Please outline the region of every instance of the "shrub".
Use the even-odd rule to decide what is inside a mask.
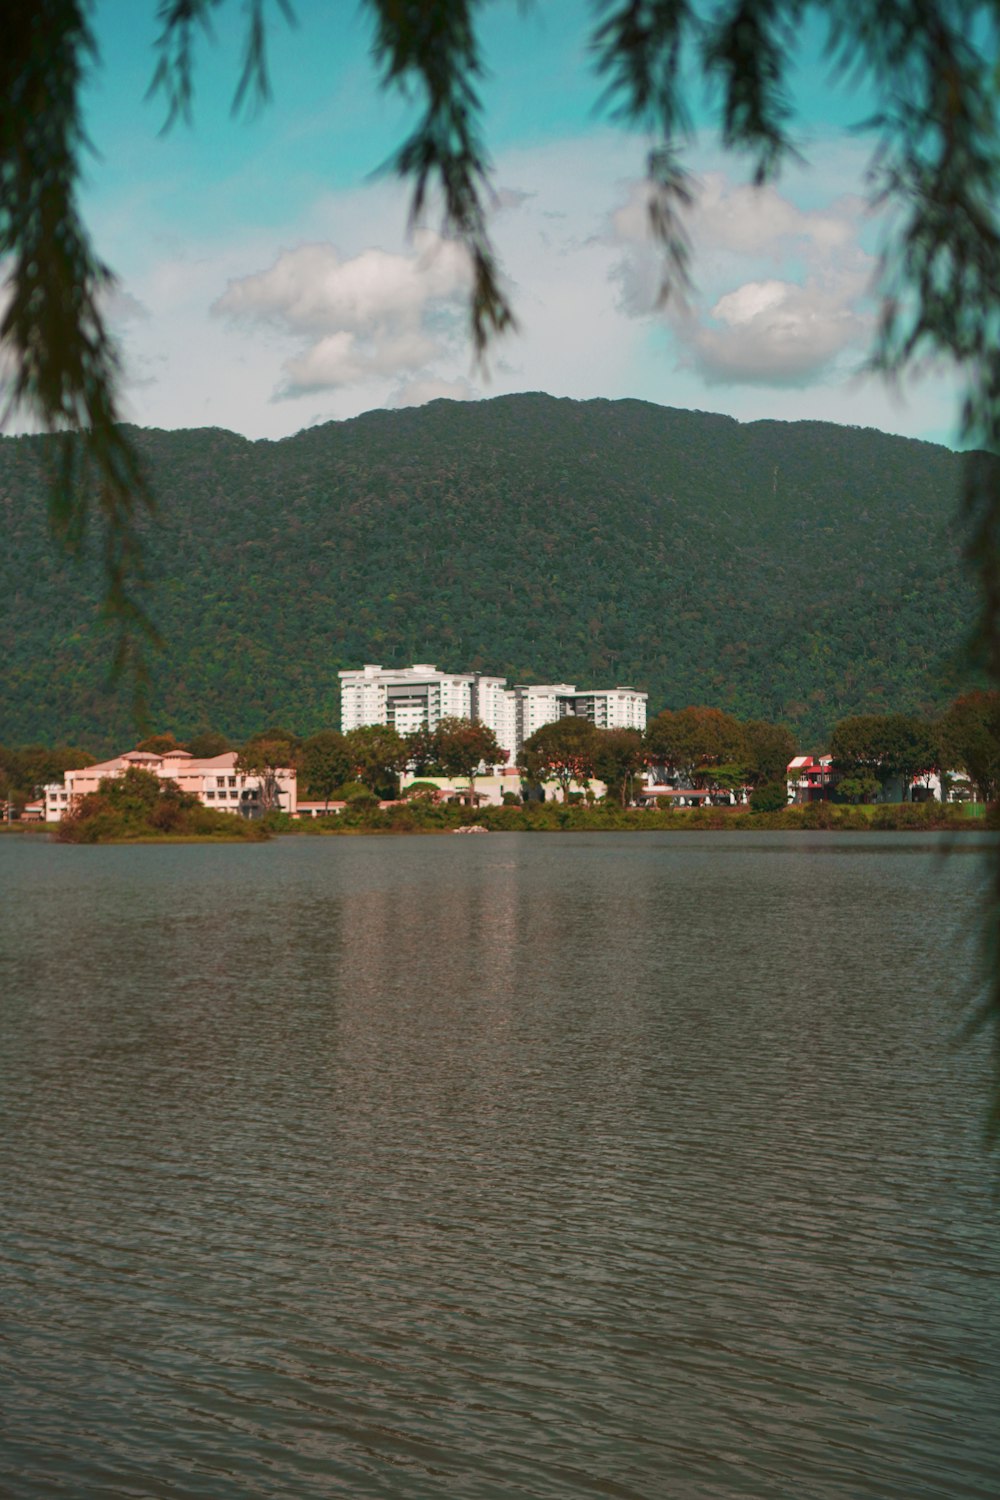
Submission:
[[[758,814],[782,811],[787,804],[787,785],[783,782],[771,782],[756,788],[752,793],[750,799],[751,811]]]
[[[377,807],[379,799],[371,790],[362,784],[356,783],[345,786],[343,799],[347,804],[347,811],[362,811]]]

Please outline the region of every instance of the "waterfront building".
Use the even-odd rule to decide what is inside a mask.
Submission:
[[[139,751],[131,751],[110,760],[77,770],[67,770],[62,781],[49,784],[44,789],[45,820],[55,823],[71,811],[83,796],[98,791],[100,780],[122,776],[133,765],[177,784],[181,790],[193,794],[206,806],[224,812],[250,817],[259,816],[261,808],[261,776],[237,771],[237,752],[229,752],[207,759],[196,759],[183,749],[174,749],[162,755]],[[290,766],[277,771],[277,810],[295,815],[297,808],[297,773]]]

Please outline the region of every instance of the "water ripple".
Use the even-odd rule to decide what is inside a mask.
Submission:
[[[3,1183],[0,1490],[11,1497],[393,1497],[547,1497],[991,1500],[1000,1492],[997,1221],[978,1133],[987,1070],[981,1046],[949,1047],[973,965],[970,921],[982,877],[978,857],[940,859],[936,843],[875,836],[568,836],[546,839],[496,835],[484,840],[291,840],[256,848],[74,849],[14,838],[0,841],[0,1093]]]

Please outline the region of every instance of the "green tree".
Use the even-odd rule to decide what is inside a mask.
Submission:
[[[75,746],[61,745],[50,747],[42,745],[28,745],[12,749],[0,748],[0,767],[7,796],[18,806],[37,797],[45,785],[60,780],[67,770],[83,768],[95,764],[95,757],[87,751]]]
[[[745,753],[745,742],[743,728],[736,719],[720,710],[707,707],[689,707],[679,711],[663,710],[647,727],[645,738],[647,763],[661,766],[687,784],[701,784],[713,767],[743,762]]]
[[[767,813],[783,810],[788,803],[787,784],[785,780],[768,782],[754,788],[750,796],[750,803],[751,811],[755,813]]]
[[[958,697],[938,723],[944,770],[962,769],[975,785],[980,800],[990,803],[1000,800],[1000,693],[977,691]]]
[[[279,808],[280,798],[279,771],[295,766],[296,747],[291,737],[282,735],[280,731],[268,731],[250,740],[237,754],[236,769],[239,773],[259,777],[260,787],[259,803],[261,814],[265,815]]]
[[[405,736],[408,754],[408,762],[412,770],[418,775],[439,774],[443,769],[440,764],[438,740],[434,732],[425,725]]]
[[[887,715],[887,740],[886,759],[903,783],[903,800],[910,800],[912,783],[918,777],[941,768],[941,743],[935,725],[919,716],[900,714]]]
[[[835,798],[855,805],[871,802],[877,797],[881,787],[879,779],[867,772],[844,777],[837,783],[835,790]]]
[[[448,775],[466,776],[469,783],[470,803],[475,804],[475,775],[480,764],[495,766],[506,759],[506,753],[501,750],[493,730],[477,720],[454,717],[445,717],[439,721],[434,734],[437,758]]]
[[[746,781],[754,787],[770,783],[785,783],[788,764],[797,752],[797,744],[795,736],[787,726],[760,720],[751,720],[742,725],[745,750]]]
[[[595,772],[594,761],[599,733],[589,719],[569,715],[541,726],[525,740],[522,751],[522,764],[529,778],[540,783],[553,778],[561,789],[564,801],[568,800],[571,783],[575,781],[579,787],[586,787]]]
[[[299,754],[299,766],[311,795],[323,798],[327,808],[334,791],[348,780],[353,770],[352,758],[344,735],[334,730],[323,730],[303,741]]]
[[[176,832],[186,816],[198,806],[197,798],[180,790],[176,783],[136,766],[129,766],[122,775],[100,779],[97,791],[82,798],[79,803],[60,824],[57,837],[64,842],[97,842],[109,839],[135,838],[150,834]]]
[[[859,776],[878,779],[883,789],[890,780],[898,777],[902,784],[902,798],[907,801],[909,787],[915,777],[939,766],[941,757],[940,741],[933,725],[915,716],[899,714],[853,716],[838,722],[831,737],[830,748],[835,771],[854,780]]]
[[[854,715],[838,722],[831,736],[829,748],[835,771],[845,775],[853,775],[860,771],[877,776],[880,770],[885,746],[882,717],[874,715]]]
[[[644,764],[644,749],[642,733],[625,727],[596,731],[593,755],[594,776],[606,783],[608,796],[616,797],[623,807],[634,799],[637,778]]]
[[[344,737],[354,776],[376,795],[392,798],[397,795],[400,775],[407,765],[409,757],[406,742],[393,727],[383,725],[368,725],[348,731]]]

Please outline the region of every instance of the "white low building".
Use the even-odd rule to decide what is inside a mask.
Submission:
[[[45,820],[56,823],[76,806],[82,797],[98,790],[101,780],[123,776],[130,767],[138,767],[163,779],[174,781],[182,791],[193,794],[206,806],[224,812],[254,817],[261,813],[261,776],[238,771],[236,751],[205,759],[195,759],[187,751],[176,749],[161,755],[140,751],[131,751],[113,759],[77,770],[67,770],[62,781],[44,787]],[[277,771],[277,809],[294,816],[297,809],[297,775],[294,768],[282,768]]]

